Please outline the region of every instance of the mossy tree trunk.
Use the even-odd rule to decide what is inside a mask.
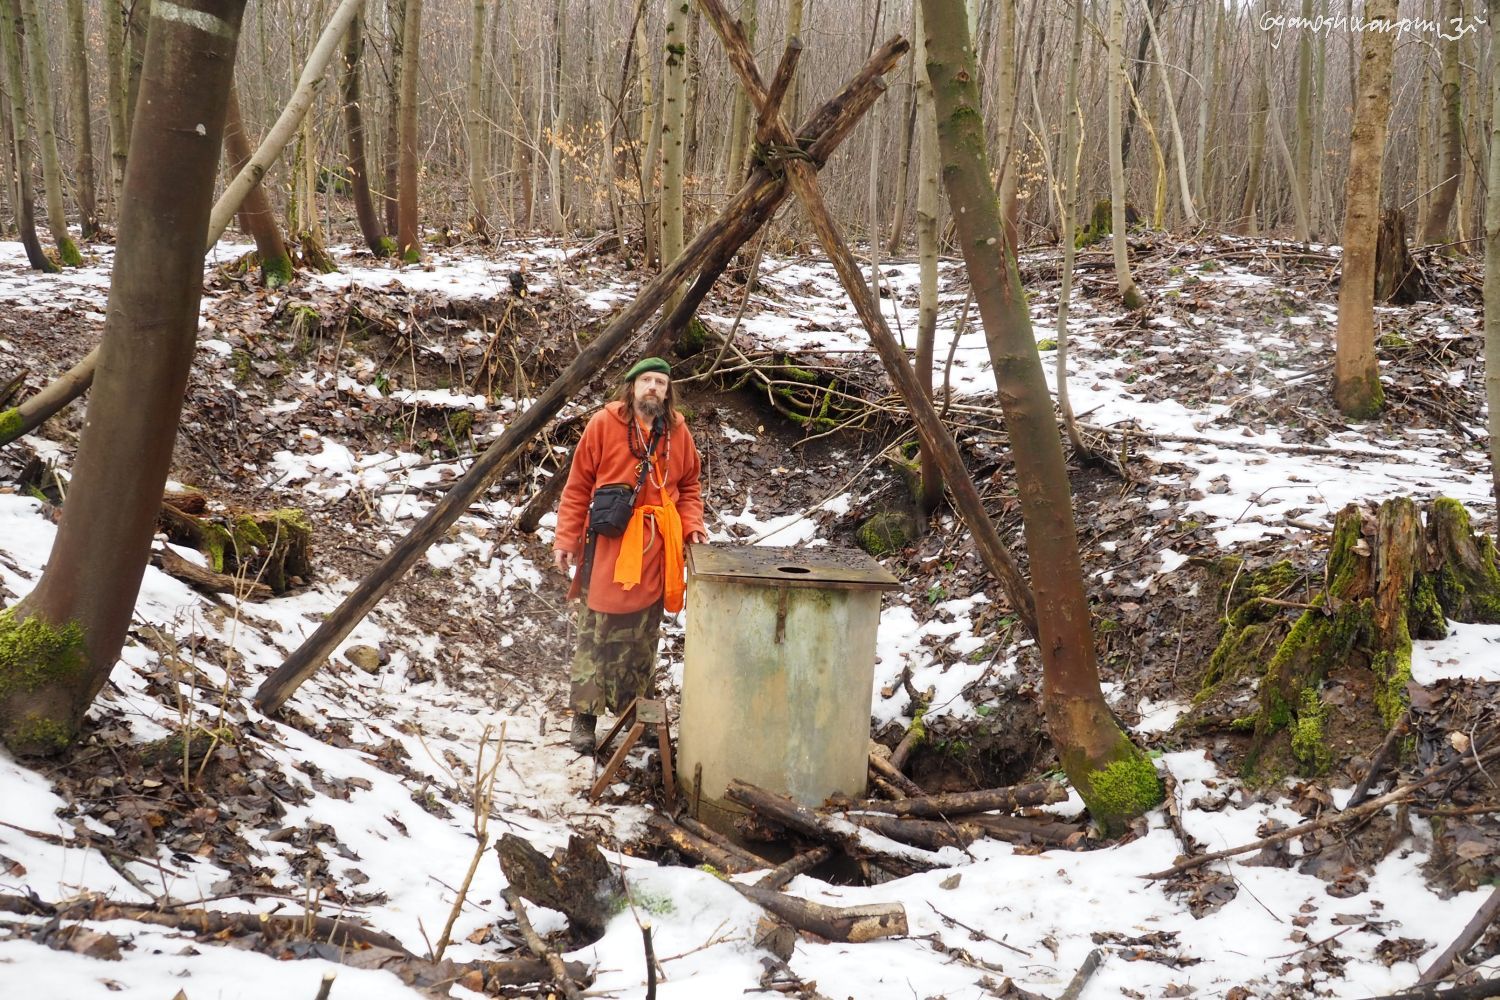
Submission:
[[[0,737],[14,752],[55,753],[72,743],[91,700],[106,681],[125,639],[154,534],[194,348],[203,274],[201,234],[206,231],[244,0],[179,0],[154,12],[141,88],[143,98],[134,136],[137,153],[127,168],[118,245],[99,363],[70,489],[46,569],[33,592],[0,618]]]
[[[30,148],[31,114],[25,97],[26,91],[22,43],[23,23],[18,0],[0,0],[0,29],[3,39],[11,115],[11,135],[6,138],[12,143],[17,180],[13,194],[17,228],[31,268],[45,272],[53,272],[59,269],[46,255],[36,232],[35,215],[35,197]]]
[[[273,289],[286,285],[291,279],[294,268],[263,184],[257,184],[247,192],[237,214],[240,227],[255,240],[260,261],[262,285]],[[239,107],[237,88],[231,88],[227,106],[224,140],[227,166],[231,177],[237,174],[251,158],[252,150]]]
[[[1422,517],[1412,499],[1398,498],[1383,502],[1375,512],[1351,504],[1337,514],[1333,530],[1324,590],[1298,618],[1274,649],[1260,682],[1257,712],[1245,722],[1254,730],[1245,770],[1255,773],[1281,733],[1290,733],[1291,756],[1302,773],[1324,771],[1332,756],[1323,733],[1323,721],[1330,709],[1319,698],[1319,685],[1335,671],[1370,670],[1374,704],[1386,728],[1407,708],[1413,638],[1434,639],[1445,636],[1447,620],[1500,623],[1500,572],[1493,543],[1487,536],[1475,536],[1462,504],[1444,497],[1433,502]],[[1293,575],[1274,567],[1233,587],[1224,637],[1211,662],[1207,686],[1231,681],[1265,661],[1265,650],[1275,634],[1279,599]]]
[[[1375,351],[1374,291],[1376,247],[1382,191],[1381,175],[1390,104],[1394,32],[1366,31],[1363,35],[1358,88],[1347,175],[1333,398],[1340,411],[1353,419],[1367,419],[1380,412],[1384,402]],[[1368,0],[1365,12],[1366,21],[1395,20],[1397,0]]]
[[[367,246],[375,257],[387,257],[393,252],[393,244],[385,232],[371,194],[365,136],[366,131],[361,101],[361,80],[360,67],[364,44],[363,13],[355,15],[346,34],[341,79],[344,118],[352,196],[359,226]]]
[[[93,151],[92,110],[87,55],[87,41],[83,0],[67,0],[69,91],[75,130],[77,199],[81,234],[84,240],[93,240],[99,236],[96,181]]]
[[[1152,764],[1119,727],[1101,692],[1064,456],[1013,253],[1006,242],[987,162],[974,55],[962,0],[923,0],[928,69],[934,90],[945,185],[983,325],[1016,468],[1027,548],[1032,566],[1039,648],[1044,668],[1044,700],[1049,731],[1067,774],[1101,828],[1114,832],[1161,801],[1161,787]]]

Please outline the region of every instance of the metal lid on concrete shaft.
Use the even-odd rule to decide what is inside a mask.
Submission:
[[[885,590],[899,587],[899,581],[874,559],[861,550],[824,547],[773,547],[694,544],[688,547],[688,567],[693,576],[741,583],[752,586],[785,586],[839,589]]]

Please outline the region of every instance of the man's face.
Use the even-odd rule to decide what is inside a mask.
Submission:
[[[632,396],[633,407],[638,415],[648,420],[653,419],[663,413],[670,379],[666,374],[658,372],[644,372],[633,381]]]

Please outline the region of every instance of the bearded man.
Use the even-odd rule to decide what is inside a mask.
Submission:
[[[659,627],[663,612],[675,613],[683,607],[685,543],[706,543],[699,481],[700,458],[684,418],[677,412],[669,365],[661,358],[643,358],[627,372],[619,395],[591,417],[576,449],[558,510],[553,562],[560,573],[574,572],[569,597],[584,597],[578,620],[578,639],[570,674],[570,707],[574,714],[569,744],[581,754],[594,752],[597,718],[606,711],[619,714],[637,697],[653,694]],[[628,523],[617,537],[594,530],[604,522],[598,515],[610,490],[623,506],[620,521],[628,514]],[[591,504],[597,523],[590,525]]]

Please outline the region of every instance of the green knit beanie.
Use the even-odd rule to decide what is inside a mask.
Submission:
[[[658,357],[647,357],[637,362],[625,375],[625,381],[629,382],[633,381],[640,375],[647,372],[655,372],[670,375],[670,365],[664,360]]]

